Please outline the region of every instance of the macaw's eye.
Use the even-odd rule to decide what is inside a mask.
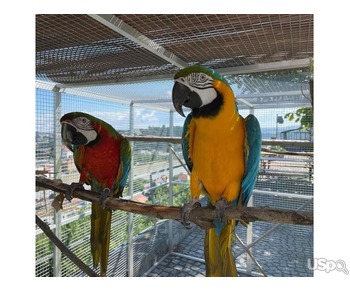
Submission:
[[[199,73],[192,73],[188,76],[189,80],[189,84],[194,87],[199,89],[203,89],[212,87],[212,81],[213,79],[211,77],[204,73]]]
[[[92,126],[90,120],[85,117],[77,117],[74,121],[74,123],[78,128],[88,130],[92,129]]]
[[[207,75],[206,75],[202,73],[201,75],[200,73],[199,80],[203,82],[207,80]]]
[[[83,117],[78,117],[76,120],[76,122],[82,125],[85,125],[89,123],[89,120],[87,118]]]

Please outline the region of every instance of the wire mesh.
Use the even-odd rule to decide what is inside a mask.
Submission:
[[[68,223],[64,222],[69,218],[61,218],[63,219],[61,240],[70,250],[86,264],[91,266],[92,260],[90,254],[90,238],[89,233],[91,225],[89,216],[84,213],[80,213],[80,217],[78,214],[78,218],[72,218]],[[73,276],[80,273],[80,269],[73,263],[64,255],[62,255],[62,259],[61,261],[62,267],[61,276]],[[71,210],[74,214],[78,213],[75,208]],[[65,213],[69,207],[67,205],[64,209]],[[84,216],[83,218],[77,219],[82,216]],[[72,216],[76,217],[75,215]]]
[[[36,169],[50,178],[61,178],[66,184],[80,180],[71,153],[64,147],[60,149],[58,117],[70,111],[83,111],[103,119],[125,135],[181,136],[184,118],[168,112],[173,109],[171,98],[172,76],[178,68],[87,15],[36,15],[36,75],[39,80],[36,95]],[[216,69],[249,65],[260,65],[267,62],[294,60],[313,57],[313,14],[199,15],[130,15],[115,15],[145,36],[190,64],[199,64]],[[309,69],[226,76],[238,99],[240,112],[244,117],[253,111],[260,122],[264,139],[313,141],[313,130],[298,128],[305,118],[296,114],[298,107],[310,107],[310,93],[308,89]],[[141,276],[175,246],[175,251],[203,258],[203,232],[197,228],[189,232],[177,223],[117,211],[113,212],[110,256],[108,276]],[[265,145],[253,205],[297,210],[313,193],[313,149],[292,145]],[[163,142],[154,143],[135,141],[133,145],[133,180],[124,190],[124,197],[147,203],[180,206],[189,200],[189,177],[175,156],[183,160],[180,144],[172,145],[175,154],[171,154],[168,144]],[[284,225],[259,242],[253,249],[253,253],[270,275],[311,275],[305,268],[305,258],[312,258],[312,228]],[[75,199],[63,205],[63,210],[55,216],[51,203],[56,194],[47,190],[37,190],[36,195],[36,212],[86,264],[91,265],[89,242],[90,203]],[[64,256],[60,259],[51,243],[41,231],[36,229],[36,276],[85,276]],[[167,276],[203,275],[203,263],[187,259],[182,260],[187,266],[182,269],[178,259],[170,255],[168,265],[158,274]],[[273,226],[268,223],[253,223],[253,239],[257,238]],[[249,268],[247,255],[243,254],[237,259],[239,268]],[[248,240],[246,231],[238,224],[237,233],[244,241]],[[94,85],[98,82],[111,84],[107,86],[75,87],[80,83]],[[148,81],[153,79],[164,81],[134,83],[135,79]],[[236,254],[242,250],[237,243],[234,248]],[[312,203],[304,210],[313,210]],[[174,126],[171,130],[170,116]],[[48,85],[44,81],[55,81]]]
[[[86,15],[50,15],[36,15],[36,45],[37,51],[36,56],[37,78],[44,80],[49,80],[61,83],[69,83],[82,81],[111,80],[118,78],[122,78],[141,76],[148,72],[148,74],[164,72],[168,72],[175,67],[131,41],[103,25]]]
[[[36,171],[44,172],[50,178],[54,178],[53,160],[54,120],[54,95],[52,91],[37,89],[36,92],[36,131],[35,135],[36,147]],[[36,276],[48,276],[53,274],[52,259],[52,255],[53,249],[52,244],[44,234],[37,227],[36,232]],[[53,225],[53,210],[49,203],[54,195],[53,191],[47,190],[38,190],[35,195],[36,205],[35,203],[36,213],[42,220],[48,224]]]
[[[37,89],[36,94],[37,97],[36,102],[36,127],[37,125],[36,134],[36,169],[50,171],[49,166],[51,159],[52,161],[53,145],[53,138],[54,138],[52,134],[54,130],[54,96],[52,91],[48,91]],[[51,176],[53,173],[53,169],[51,169]]]
[[[135,141],[133,145],[134,162],[133,169],[134,178],[133,182],[132,199],[141,202],[155,204],[169,205],[168,187],[169,183],[169,149],[167,143],[148,143]],[[142,275],[152,264],[163,256],[169,251],[167,246],[163,244],[169,234],[169,228],[166,222],[160,222],[147,216],[135,215],[132,220],[133,228],[133,257],[134,275]],[[72,202],[65,202],[60,213],[62,223],[59,227],[61,231],[61,239],[86,265],[93,266],[90,251],[90,203],[73,198]],[[61,115],[73,111],[80,111],[89,113],[111,124],[123,134],[130,134],[130,107],[124,104],[63,93],[61,97],[60,111]],[[112,227],[108,276],[128,276],[128,222],[129,218],[126,212],[114,211],[112,218]],[[169,113],[149,109],[138,106],[133,109],[135,122],[133,126],[133,133],[140,136],[147,135],[166,137],[170,135],[169,124]],[[37,243],[37,276],[54,276],[53,266],[53,248],[47,238],[38,230]],[[54,101],[55,97],[52,91],[39,90],[37,94],[37,131],[42,138],[42,126],[49,127],[48,121],[40,121],[54,111]],[[60,178],[67,184],[79,181],[79,174],[74,164],[72,153],[63,145],[60,158],[62,164]],[[60,276],[86,276],[67,258],[62,255]],[[183,186],[174,185],[175,203],[179,206],[184,200],[184,193],[188,198],[188,193]],[[36,213],[41,216],[54,227],[54,216],[51,205],[53,194],[44,206],[51,212],[48,219],[40,213]],[[37,149],[38,149],[37,161],[39,166],[44,155],[39,155],[46,144],[38,139]],[[49,94],[50,98],[44,101],[50,103],[44,111],[41,99],[42,94]],[[180,173],[176,172],[181,164],[175,160],[174,165],[173,179],[178,179]],[[54,117],[50,116],[52,126],[47,131],[52,145]],[[173,135],[180,135],[179,131],[183,127],[176,126]],[[47,158],[49,167],[53,168],[53,158]],[[128,198],[129,190],[128,184],[124,191],[124,196]],[[53,156],[53,146],[47,154]],[[179,179],[188,180],[187,176]],[[177,147],[178,153],[181,148]],[[89,185],[84,187],[89,189]]]
[[[279,108],[282,113],[286,109],[292,108],[309,107],[311,102],[309,86],[309,82],[311,74],[309,69],[290,70],[286,70],[249,74],[234,75],[230,74],[225,75],[237,98],[239,110],[246,110],[252,107],[256,110],[261,109],[268,109]],[[64,93],[83,96],[111,102],[116,102],[129,106],[131,102],[137,106],[156,111],[163,111],[168,112],[173,106],[171,96],[172,88],[174,81],[167,79],[173,76],[168,76],[166,80],[137,82],[84,87],[64,88]],[[178,115],[174,115],[175,126],[179,124],[176,119],[184,119]],[[41,82],[42,87],[49,86]]]
[[[176,256],[170,256],[167,260],[169,265],[174,265],[174,271],[164,270],[159,274],[172,276],[187,275],[204,275],[204,263],[195,259],[203,259],[203,231],[196,227],[189,231],[176,221],[171,224],[166,220],[158,220],[147,216],[135,215],[131,216],[124,212],[114,211],[112,218],[112,232],[108,276],[142,276],[157,262],[161,261],[170,250],[169,243],[173,245],[174,251],[195,258],[179,260]],[[141,138],[146,135],[165,137],[182,135],[183,117],[142,103],[131,105],[115,102],[110,98],[103,98],[103,94],[87,94],[83,89],[80,96],[78,90],[61,93],[59,111],[55,102],[56,92],[49,90],[37,89],[36,120],[36,166],[38,170],[48,169],[50,177],[54,177],[54,132],[54,112],[63,114],[73,111],[87,112],[106,121],[125,135],[132,134]],[[306,198],[313,196],[313,163],[312,148],[307,148],[284,146],[275,146],[264,144],[264,148],[273,152],[263,152],[260,166],[260,170],[253,201],[254,206],[266,206],[296,210],[304,203]],[[170,205],[169,185],[171,185],[173,205],[181,206],[189,200],[189,176],[176,157],[183,160],[181,144],[172,145],[175,156],[166,142],[133,141],[133,188],[129,193],[129,184],[124,191],[124,197],[128,198],[131,193],[133,200],[151,204]],[[253,247],[252,253],[269,275],[292,276],[311,276],[311,272],[305,269],[306,260],[313,257],[313,228],[288,225],[283,225]],[[64,202],[60,227],[62,241],[88,265],[92,266],[90,251],[90,203],[75,199],[68,203]],[[306,136],[299,128],[301,122],[291,121],[284,117],[291,112],[296,112],[297,107],[280,108],[255,109],[254,113],[260,122],[264,139],[284,139],[293,137],[298,140],[313,141],[312,130]],[[55,276],[53,246],[42,232],[37,229],[36,244],[36,276]],[[36,213],[49,224],[54,231],[56,227],[51,203],[55,193],[46,190],[37,192]],[[70,152],[63,145],[61,153],[61,171],[59,175],[65,183],[77,182],[79,177]],[[60,276],[87,276],[62,255]],[[253,241],[270,229],[274,225],[267,223],[253,223]],[[246,269],[249,258],[245,253],[237,258],[237,264],[240,269]],[[243,242],[247,242],[247,230],[238,224],[236,231]],[[172,82],[155,82],[154,85],[161,88],[153,90],[155,95],[164,92],[163,85]],[[128,90],[115,86],[115,95],[125,95]],[[244,249],[236,242],[233,249],[236,255]],[[241,108],[240,113],[243,117],[247,116],[252,110]],[[259,273],[258,268],[253,264],[253,272]],[[313,203],[304,210],[313,210]],[[180,269],[180,262],[187,266]],[[154,270],[147,275],[155,276]],[[128,222],[132,222],[132,229],[129,228]],[[150,94],[145,100],[152,98]],[[129,118],[133,112],[134,118]]]
[[[95,94],[97,98],[109,97],[111,99],[117,100],[126,104],[134,103],[136,105],[153,109],[157,109],[164,110],[168,112],[171,104],[172,104],[171,95],[171,89],[173,85],[173,80],[164,80],[162,81],[143,82],[120,84],[115,84],[100,86],[90,86],[87,88],[81,87],[77,87],[73,89],[66,89],[66,91],[72,91],[79,92],[80,96],[84,92],[91,95]]]
[[[84,262],[90,266],[92,262],[90,251],[90,203],[78,199],[74,199],[69,203],[65,202],[63,205],[63,210],[59,212],[62,221],[61,232],[61,240]],[[111,124],[123,134],[129,133],[129,107],[111,102],[104,101],[68,94],[62,94],[60,111],[62,115],[68,112],[75,111],[80,111],[89,113],[106,121]],[[52,172],[53,166],[53,131],[54,119],[53,112],[55,112],[54,104],[54,95],[52,91],[42,90],[37,90],[37,110],[36,114],[37,120],[37,169],[41,169],[43,165]],[[36,276],[53,276],[53,271],[52,267],[53,263],[52,247],[47,248],[48,242],[44,235],[38,232],[36,248],[37,267],[36,272]],[[125,243],[127,231],[126,225],[127,219],[125,212],[115,211],[112,217],[111,250],[113,250],[113,255],[111,252],[111,259],[115,258],[118,247]],[[79,174],[74,164],[72,153],[63,145],[61,153],[61,169],[60,178],[66,183],[70,183],[79,181]],[[41,193],[47,194],[48,190],[37,193],[37,202],[36,207],[38,216],[42,218],[48,223],[54,226],[54,216],[51,204],[55,195],[51,194],[46,201],[43,208],[42,204]],[[77,267],[64,256],[62,256],[61,265],[61,276],[67,276],[80,275],[82,274]],[[124,270],[126,272],[126,255],[124,254]],[[121,276],[126,276],[125,272]],[[121,259],[118,264],[123,262]]]
[[[140,32],[188,62],[195,62],[215,68],[222,68],[234,66],[240,66],[258,63],[283,60],[290,57],[290,55],[307,57],[313,49],[313,43],[309,40],[313,39],[313,15],[297,15],[261,14],[248,15],[240,14],[225,15],[205,14],[185,14],[181,15],[115,15]],[[309,42],[304,42],[306,37]]]
[[[155,15],[151,14],[128,14],[115,16],[155,43],[190,64],[200,64],[214,69],[259,64],[270,62],[308,58],[313,57],[313,26],[314,18],[312,14],[186,14]],[[60,83],[103,82],[124,81],[146,76],[158,76],[166,74],[174,74],[177,68],[163,59],[87,15],[62,15],[38,14],[36,18],[36,56],[37,78],[43,80],[48,80]]]
[[[307,261],[313,259],[313,231],[312,227],[297,226],[285,224],[280,226],[269,235],[262,239],[251,248],[251,252],[254,257],[261,266],[264,272],[269,276],[285,276],[309,277],[313,276],[313,271],[308,268]],[[246,270],[249,257],[246,253],[240,254],[244,251],[242,246],[238,244],[236,239],[233,250],[234,254],[239,256],[236,260],[237,268]],[[253,222],[253,242],[258,239],[276,225],[266,222]],[[247,235],[246,229],[239,224],[236,229],[237,235],[246,243]],[[252,271],[261,274],[261,272],[253,262],[252,265]]]
[[[313,148],[280,146],[275,146],[264,144],[263,147],[276,152],[263,152],[261,160],[259,174],[251,204],[257,206],[293,210],[297,210],[304,206],[306,202],[313,198]],[[267,222],[253,222],[251,235],[240,223],[236,227],[236,234],[245,244],[249,242],[256,242],[251,249],[251,253],[267,276],[313,276],[313,271],[308,268],[308,260],[313,260],[313,228],[309,226],[302,226],[286,224],[277,225]],[[175,250],[176,254],[171,258],[165,260],[163,270],[158,266],[149,276],[163,275],[168,276],[173,274],[166,270],[165,266],[179,269],[176,274],[188,276],[200,276],[205,275],[204,256],[204,231],[195,226],[183,241],[176,246]],[[254,113],[260,121],[263,139],[283,139],[287,138],[280,134],[293,128],[297,133],[300,124],[284,119],[286,113],[295,112],[298,108],[254,109]],[[237,239],[233,246],[234,255],[238,256],[236,260],[237,267],[242,276],[249,268],[248,275],[262,275],[262,271],[258,267],[251,259]],[[303,140],[312,141],[312,131],[309,136],[298,135],[296,140]],[[312,201],[302,210],[307,211],[313,211],[313,205]],[[239,111],[243,118],[247,116],[250,112],[244,109]],[[196,271],[187,268],[188,261]],[[176,261],[185,262],[183,266]],[[282,154],[287,151],[290,155]],[[271,227],[275,229],[270,232]]]

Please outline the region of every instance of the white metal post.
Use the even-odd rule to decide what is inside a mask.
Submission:
[[[247,245],[251,244],[253,240],[253,224],[254,223],[250,222],[247,227]],[[246,266],[246,272],[249,274],[253,273],[252,272],[252,266],[253,262],[250,256],[247,255]],[[253,205],[253,194],[252,194],[247,204],[247,206],[252,207]],[[250,114],[254,115],[254,107],[249,107],[249,114]],[[252,253],[252,250],[251,251]]]
[[[133,277],[134,273],[133,272],[133,216],[134,218],[133,213],[129,212],[128,215],[128,252],[127,256],[128,270],[128,275],[129,277]],[[133,150],[134,146],[134,142],[130,140],[131,152],[131,165],[129,174],[128,195],[131,200],[133,196],[133,181],[134,159]],[[129,126],[130,130],[130,136],[134,136],[134,104],[132,101],[130,104],[130,122]]]
[[[171,149],[172,144],[169,144],[169,172],[169,205],[172,206],[173,204],[173,157]],[[169,247],[169,253],[173,251],[174,242],[173,244],[173,224],[172,220],[169,220],[168,223],[169,244],[168,249]],[[174,132],[174,112],[171,110],[169,114],[169,136],[173,138]]]
[[[252,243],[253,239],[253,224],[251,221],[247,226],[247,245],[249,245]],[[246,271],[249,275],[250,274],[252,273],[252,266],[253,262],[250,256],[247,255],[246,267]],[[247,204],[248,207],[252,207],[253,205],[253,193],[249,200]],[[252,254],[252,250],[251,248],[251,252]]]
[[[61,149],[62,145],[60,132],[61,134],[60,116],[61,118],[61,93],[58,88],[54,88],[54,96],[55,100],[54,107],[54,179],[61,179]],[[62,255],[60,250],[53,244],[53,276],[57,277],[61,276],[62,259]],[[55,234],[61,241],[61,224],[62,214],[61,210],[57,211],[54,210]]]

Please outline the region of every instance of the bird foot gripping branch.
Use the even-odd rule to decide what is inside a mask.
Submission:
[[[222,197],[217,200],[215,204],[216,213],[220,223],[222,223],[226,220],[225,209],[226,208],[231,206],[231,205],[226,199]]]
[[[73,198],[73,194],[76,189],[84,189],[83,184],[84,183],[79,182],[77,183],[73,182],[68,189],[65,194],[65,198],[69,201],[71,201]]]
[[[106,203],[109,197],[113,197],[112,196],[110,189],[106,188],[101,192],[100,200],[100,204],[102,209],[104,210],[106,206]]]
[[[191,212],[192,211],[197,208],[200,207],[201,207],[201,205],[198,200],[199,199],[194,199],[189,202],[183,205],[182,208],[182,219],[178,221],[181,222],[184,226],[184,227],[188,229],[191,228],[191,223],[189,223],[189,216]]]
[[[63,209],[63,205],[64,199],[66,199],[71,202],[71,201],[73,198],[73,194],[76,189],[83,189],[84,191],[83,183],[79,182],[80,183],[75,183],[73,182],[69,187],[65,193],[61,193],[56,196],[52,202],[51,206],[55,209],[56,213],[57,212]],[[58,181],[62,182],[61,180]]]

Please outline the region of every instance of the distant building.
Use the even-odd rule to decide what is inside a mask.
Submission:
[[[181,173],[178,175],[178,179],[182,181],[186,181],[189,180],[189,175],[186,173]]]
[[[308,141],[313,141],[312,131],[308,130],[293,129],[291,130],[286,130],[281,132],[279,137],[283,140],[289,140]],[[285,146],[284,149],[288,151],[297,151],[295,152],[304,151],[308,151],[313,150],[304,147],[296,146]]]
[[[294,129],[283,131],[280,134],[280,138],[284,140],[302,140],[311,141],[312,139],[311,131],[301,130],[297,128],[298,129]]]

